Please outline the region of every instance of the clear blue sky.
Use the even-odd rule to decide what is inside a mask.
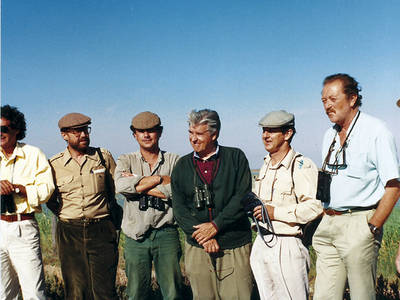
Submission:
[[[361,83],[364,102],[361,110],[385,120],[399,142],[398,121],[400,110],[395,103],[400,96],[400,1],[190,1],[71,0],[67,1],[39,0],[3,0],[1,11],[1,102],[19,107],[29,123],[26,142],[39,146],[49,156],[63,150],[65,144],[58,131],[57,122],[65,113],[77,111],[89,115],[93,119],[91,141],[92,145],[108,148],[116,158],[123,153],[138,150],[129,130],[130,121],[136,113],[147,110],[155,112],[161,117],[165,129],[160,145],[165,149],[182,155],[192,150],[188,141],[186,117],[191,109],[211,108],[219,112],[222,123],[220,144],[241,147],[245,152],[252,168],[259,168],[265,153],[260,137],[262,131],[257,125],[260,118],[271,110],[285,109],[296,114],[297,133],[293,143],[295,148],[311,158],[320,166],[320,147],[323,133],[330,125],[320,102],[321,83],[324,76],[343,71],[353,76]]]

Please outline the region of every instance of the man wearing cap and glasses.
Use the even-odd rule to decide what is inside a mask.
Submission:
[[[147,299],[150,295],[152,262],[153,262],[157,280],[164,299],[182,299],[181,291],[182,285],[182,279],[179,262],[181,255],[181,250],[178,231],[174,221],[171,200],[170,176],[178,159],[178,155],[160,150],[159,141],[163,130],[160,119],[157,114],[147,111],[137,114],[132,120],[131,128],[134,137],[139,145],[139,151],[121,155],[118,159],[115,173],[116,191],[125,196],[124,211],[122,229],[126,236],[124,253],[127,279],[128,277],[127,292],[129,299]]]
[[[118,259],[118,246],[116,229],[110,219],[107,201],[112,201],[115,194],[113,175],[115,167],[115,162],[110,152],[102,148],[89,147],[90,139],[89,139],[91,119],[87,116],[79,113],[69,113],[61,118],[58,124],[63,138],[67,143],[67,148],[50,159],[50,163],[53,169],[56,186],[56,191],[47,205],[58,218],[56,240],[64,283],[65,299],[118,299],[115,287],[116,274]]]
[[[322,101],[326,114],[334,126],[325,133],[322,150],[323,161],[322,178],[327,178],[327,187],[319,197],[324,203],[324,215],[313,237],[313,246],[317,255],[316,269],[317,273],[315,285],[314,299],[342,299],[347,279],[350,290],[350,298],[355,299],[375,299],[376,263],[383,231],[383,225],[390,214],[400,195],[399,169],[395,142],[393,137],[383,122],[360,111],[362,97],[359,93],[360,89],[356,80],[347,74],[335,74],[324,78],[322,94]]]
[[[318,170],[313,162],[291,148],[291,142],[295,133],[294,115],[283,110],[270,112],[261,119],[259,123],[263,130],[262,139],[266,150],[269,154],[264,158],[264,162],[255,181],[254,191],[264,204],[264,212],[261,205],[254,208],[254,217],[261,221],[263,220],[263,213],[268,213],[274,232],[265,230],[263,236],[257,235],[251,254],[250,261],[260,294],[261,299],[308,299],[308,273],[310,261],[308,250],[302,243],[302,226],[318,217],[322,212],[321,202],[316,199],[317,180]],[[263,227],[265,223],[259,223]]]
[[[0,164],[1,206],[0,237],[0,258],[1,272],[0,299],[19,299],[21,290],[23,299],[46,299],[44,291],[45,287],[43,266],[41,253],[39,228],[34,213],[41,213],[41,204],[46,202],[54,191],[54,187],[51,169],[45,156],[41,150],[33,146],[18,142],[25,137],[26,129],[25,116],[16,108],[5,104],[1,109],[1,131]]]

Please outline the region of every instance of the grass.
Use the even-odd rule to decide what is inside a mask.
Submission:
[[[394,263],[400,239],[400,208],[396,207],[387,221],[385,225],[384,235],[381,248],[379,254],[378,262],[377,299],[384,300],[393,300],[400,299],[399,288],[399,280],[396,274],[396,269]],[[46,293],[50,299],[63,299],[62,278],[55,246],[52,239],[52,214],[47,211],[36,216],[40,227],[41,235],[41,243],[46,280]],[[125,273],[125,264],[123,256],[123,249],[125,242],[125,235],[121,233],[119,248],[120,257],[119,258],[119,265],[117,275],[117,290],[121,299],[126,299],[125,291],[127,280]],[[311,284],[311,293],[315,275],[315,264],[316,256],[314,251],[310,248],[311,266],[309,276]],[[154,278],[153,283],[153,295],[152,299],[162,299],[156,282]],[[184,234],[180,230],[180,238],[183,250],[184,244]],[[190,295],[190,287],[186,286],[185,294]],[[345,299],[349,299],[348,295],[345,295]],[[181,264],[183,268],[183,258]]]

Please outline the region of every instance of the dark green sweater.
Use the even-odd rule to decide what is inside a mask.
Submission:
[[[239,247],[251,242],[251,236],[250,223],[244,212],[240,201],[247,193],[251,191],[251,174],[247,160],[244,154],[240,149],[220,146],[218,154],[220,161],[218,170],[212,184],[214,208],[212,210],[213,220],[218,228],[218,232],[215,237],[221,249],[230,249]],[[178,224],[186,234],[188,243],[198,247],[202,247],[191,236],[194,231],[193,226],[201,223],[210,222],[208,208],[196,209],[193,202],[194,190],[194,173],[197,177],[197,183],[201,183],[201,179],[194,170],[193,152],[179,159],[171,175],[172,199],[174,216]]]

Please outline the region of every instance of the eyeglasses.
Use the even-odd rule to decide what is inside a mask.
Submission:
[[[333,175],[337,175],[339,170],[347,169],[346,156],[345,150],[347,146],[347,142],[345,142],[345,144],[339,149],[337,151],[335,155],[334,163],[330,163],[330,158],[333,151],[334,142],[330,148],[327,156],[323,165],[323,166],[322,170],[326,173]]]
[[[10,132],[12,128],[8,126],[3,125],[2,127],[1,125],[1,133],[6,133]]]
[[[72,128],[65,130],[68,132],[73,134],[77,136],[81,135],[82,132],[89,134],[91,133],[91,128],[90,126],[86,126],[84,127],[76,128]]]

